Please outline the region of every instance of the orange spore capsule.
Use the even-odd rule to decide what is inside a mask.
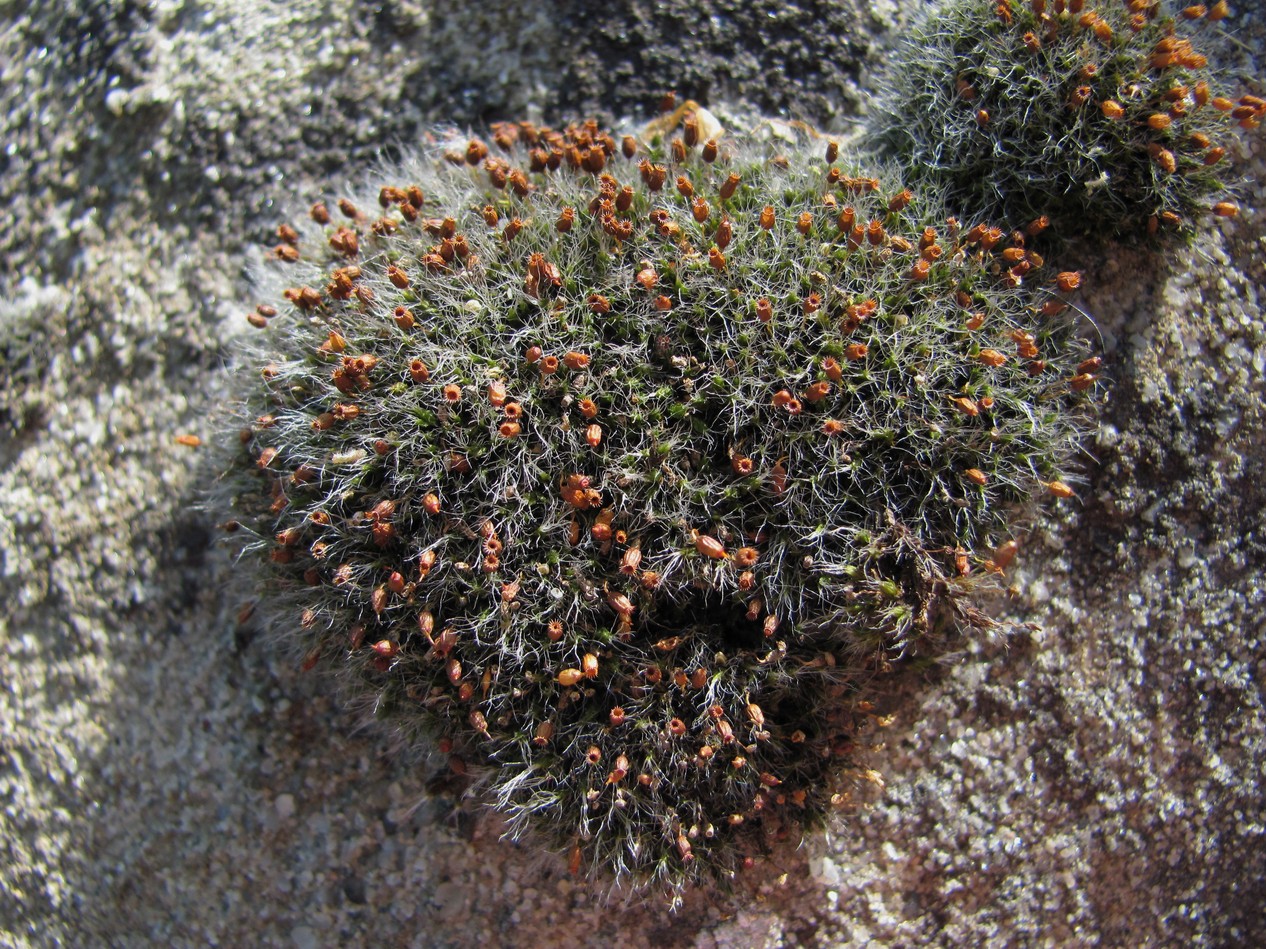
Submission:
[[[707,557],[714,559],[727,559],[729,556],[721,542],[715,538],[704,535],[697,535],[695,539],[695,546],[697,551]]]
[[[1052,496],[1063,499],[1074,497],[1075,493],[1071,487],[1062,481],[1057,480],[1049,482],[1046,482],[1045,485],[1048,491]]]

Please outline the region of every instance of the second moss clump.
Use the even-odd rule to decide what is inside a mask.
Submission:
[[[1069,471],[1089,418],[1097,371],[1066,312],[1078,275],[1051,273],[1022,233],[948,216],[935,197],[840,161],[834,145],[786,131],[706,140],[690,114],[679,132],[618,141],[591,122],[559,130],[507,123],[487,143],[455,139],[391,172],[381,184],[279,229],[274,298],[250,316],[263,332],[243,373],[243,428],[228,478],[235,535],[262,566],[261,610],[299,640],[310,663],[338,667],[383,716],[437,741],[456,770],[476,775],[515,829],[541,834],[582,866],[671,887],[732,873],[788,828],[806,828],[846,797],[858,766],[852,748],[867,711],[858,689],[896,655],[929,651],[954,624],[989,624],[963,598],[1005,568],[1036,497],[1071,495]]]
[[[1248,94],[1233,100],[1219,85],[1198,48],[1192,27],[1227,16],[1226,2],[1189,6],[1173,14],[1158,0],[1109,0],[1095,5],[1076,0],[950,0],[933,8],[894,56],[888,88],[875,109],[874,131],[880,151],[896,158],[919,179],[946,188],[951,209],[992,216],[1018,227],[1045,218],[1064,236],[1107,240],[1128,235],[1189,233],[1202,212],[1234,217],[1238,208],[1226,198],[1228,164],[1224,154],[1237,128],[1257,129],[1266,110],[1266,101]]]

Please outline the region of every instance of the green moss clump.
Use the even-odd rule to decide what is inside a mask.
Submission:
[[[591,123],[554,131],[513,124],[496,128],[492,144],[454,139],[388,173],[382,186],[280,229],[271,278],[277,298],[250,317],[262,329],[243,367],[242,436],[225,481],[243,554],[261,566],[261,611],[297,638],[310,663],[337,668],[380,715],[439,744],[455,769],[473,774],[516,831],[532,831],[573,856],[574,865],[676,890],[699,877],[727,878],[785,830],[809,827],[843,799],[860,768],[852,748],[865,715],[860,688],[895,656],[932,653],[949,630],[988,623],[963,600],[1010,559],[1017,529],[1043,495],[1069,496],[1077,446],[1091,419],[1097,369],[1066,312],[1078,275],[1050,273],[1022,234],[948,217],[934,190],[913,194],[888,170],[873,178],[813,138],[749,134],[699,142],[698,119],[687,116],[683,138],[615,139]]]
[[[1238,209],[1225,198],[1229,162],[1223,156],[1237,127],[1257,129],[1266,109],[1266,102],[1249,95],[1232,102],[1189,35],[1194,26],[1227,16],[1226,3],[1189,7],[1174,16],[1157,0],[1113,0],[1095,5],[1075,0],[949,0],[930,9],[893,57],[887,87],[875,108],[872,138],[879,152],[899,161],[917,181],[944,187],[951,210],[982,214],[1020,227],[1046,219],[1061,236],[1103,239],[1145,234],[1190,234],[1197,216],[1209,210],[1232,217]]]

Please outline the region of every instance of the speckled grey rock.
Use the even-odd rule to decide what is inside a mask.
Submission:
[[[555,862],[499,840],[496,817],[461,808],[437,776],[359,720],[237,619],[226,558],[211,546],[214,519],[193,507],[210,472],[203,451],[176,444],[177,433],[212,435],[209,419],[231,385],[230,342],[250,301],[246,270],[287,202],[301,203],[422,137],[430,124],[582,110],[645,115],[665,87],[714,101],[726,97],[840,129],[863,104],[857,90],[904,7],[849,3],[483,4],[80,0],[60,5],[0,1],[0,367],[0,944],[41,945],[775,946],[780,945],[1224,945],[1266,941],[1266,842],[1260,785],[1265,777],[1266,465],[1263,184],[1249,185],[1243,213],[1170,264],[1124,250],[1112,259],[1082,261],[1115,382],[1089,491],[1027,542],[1006,613],[1042,630],[972,645],[927,679],[904,678],[883,710],[894,717],[872,759],[888,788],[866,809],[761,870],[734,905],[696,893],[675,917],[655,905],[600,904]],[[1261,83],[1262,9],[1239,9],[1221,53],[1243,83]],[[1266,183],[1262,137],[1237,158],[1245,174]]]

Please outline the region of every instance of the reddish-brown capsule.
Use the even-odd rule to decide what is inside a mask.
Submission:
[[[1155,164],[1168,174],[1173,174],[1177,168],[1177,162],[1173,153],[1167,149],[1153,143],[1148,150],[1151,157]]]
[[[695,546],[697,551],[707,557],[714,559],[727,559],[729,556],[721,542],[715,538],[704,535],[697,535],[695,539]]]
[[[359,249],[358,236],[355,230],[345,227],[339,227],[329,239],[329,245],[335,251],[350,259],[356,257]]]
[[[721,220],[716,230],[715,239],[716,245],[719,250],[724,251],[729,244],[732,238],[732,226],[730,218],[726,217]]]
[[[1075,291],[1080,287],[1081,280],[1081,276],[1080,272],[1060,272],[1056,278],[1056,286],[1061,292],[1068,293]]]
[[[599,672],[599,661],[597,656],[591,653],[587,653],[583,656],[581,667],[585,677],[591,679],[596,678]]]
[[[1124,109],[1118,102],[1109,99],[1102,102],[1100,108],[1104,117],[1112,121],[1117,121],[1123,118],[1125,113]]]
[[[595,175],[601,173],[605,166],[606,160],[606,155],[605,151],[602,147],[594,146],[582,152],[581,164],[586,170]]]
[[[419,557],[419,579],[422,580],[426,579],[437,560],[437,553],[433,550],[427,550],[422,552]]]
[[[575,685],[581,681],[584,677],[582,670],[573,668],[567,668],[560,671],[557,675],[556,679],[558,683],[564,687],[570,687]]]
[[[554,732],[554,726],[552,722],[548,721],[544,721],[538,725],[535,730],[532,742],[536,747],[543,747],[547,745],[552,737]]]
[[[655,164],[643,159],[639,166],[639,170],[644,182],[650,191],[657,192],[661,190],[666,182],[667,170],[664,166]]]
[[[407,308],[403,306],[396,306],[393,311],[393,319],[399,328],[406,331],[412,329],[415,324],[415,319],[411,311]]]
[[[1074,497],[1075,493],[1071,487],[1059,480],[1047,482],[1045,484],[1048,491],[1052,496],[1063,499]]]
[[[983,349],[977,356],[978,361],[987,366],[998,368],[1006,362],[1006,356],[998,351],[991,349]]]
[[[697,115],[693,112],[689,112],[683,119],[683,128],[685,145],[690,148],[694,147],[698,144],[699,138],[699,124]]]
[[[831,386],[829,382],[823,381],[819,381],[809,386],[805,391],[803,395],[804,400],[811,403],[815,403],[824,399],[830,394]]]
[[[405,289],[409,287],[410,283],[410,279],[407,273],[401,268],[394,264],[390,264],[386,269],[385,274],[392,284],[399,289]]]

